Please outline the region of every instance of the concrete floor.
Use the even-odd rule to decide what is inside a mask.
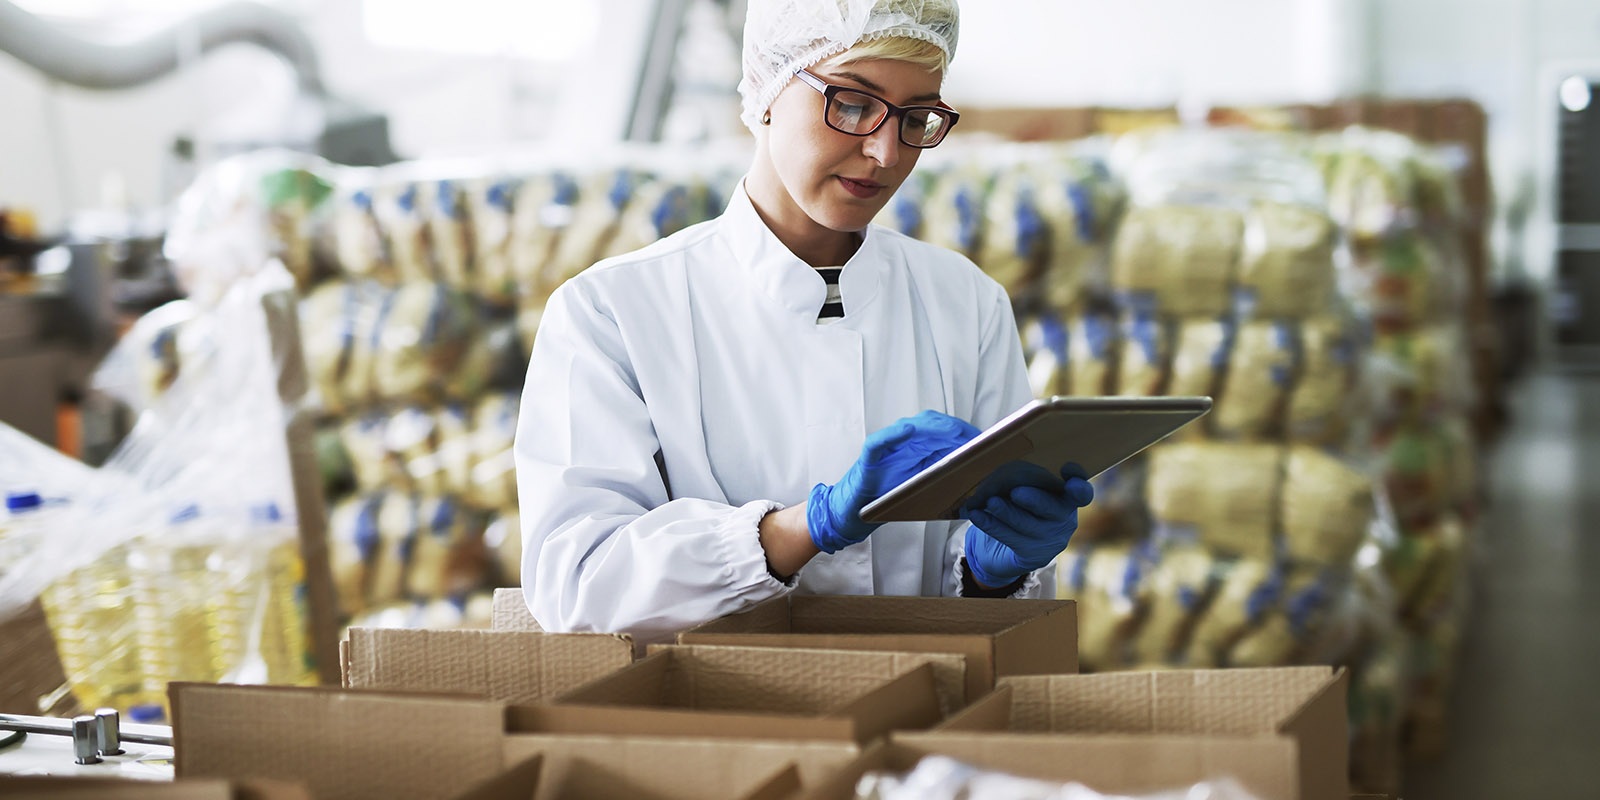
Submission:
[[[1513,426],[1488,458],[1492,497],[1477,559],[1476,596],[1453,703],[1448,750],[1436,763],[1407,765],[1406,800],[1467,800],[1513,798],[1532,800],[1593,800],[1600,797],[1600,376],[1544,373],[1529,377],[1517,389],[1512,401]]]

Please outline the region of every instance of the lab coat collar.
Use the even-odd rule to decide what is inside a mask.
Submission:
[[[815,321],[826,298],[826,284],[815,269],[796,256],[774,235],[754,209],[741,180],[719,222],[721,234],[732,250],[738,269],[746,273],[757,289],[788,310]],[[859,310],[866,308],[876,296],[890,262],[884,249],[886,245],[884,234],[870,226],[862,232],[863,242],[841,271],[839,284],[846,322]]]

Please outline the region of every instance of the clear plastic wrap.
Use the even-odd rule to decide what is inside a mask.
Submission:
[[[310,681],[305,591],[296,524],[286,510],[294,508],[286,433],[287,415],[278,394],[279,369],[263,303],[287,293],[293,278],[280,267],[259,271],[230,287],[214,307],[191,322],[205,325],[210,341],[139,414],[133,430],[100,470],[64,469],[57,458],[38,459],[39,448],[5,448],[0,470],[7,493],[31,485],[63,499],[48,515],[24,521],[28,545],[0,576],[0,617],[15,613],[37,597],[42,600],[72,692],[84,707],[161,706],[169,680],[220,680],[291,683]],[[70,486],[59,483],[59,475],[78,472]]]
[[[330,513],[330,562],[341,610],[347,615],[357,615],[402,601],[414,602],[464,596],[485,584],[490,560],[484,545],[482,521],[448,497],[433,497],[397,491],[382,491],[348,498],[334,506]]]
[[[1184,442],[1158,446],[1150,450],[1146,494],[1157,535],[1197,542],[1217,553],[1271,560],[1277,551],[1278,508],[1282,492],[1284,448],[1278,445],[1205,442]]]
[[[204,171],[179,199],[162,248],[188,298],[206,307],[216,304],[233,284],[256,273],[273,258],[283,262],[300,287],[308,287],[323,275],[326,260],[319,245],[332,210],[333,187],[339,171],[327,162],[313,156],[281,150],[265,150],[222,160]]]
[[[1022,778],[1000,772],[981,769],[945,756],[925,756],[905,775],[874,771],[863,776],[856,786],[857,800],[1255,800],[1255,796],[1230,779],[1225,778],[1166,791],[1133,796],[1101,793],[1078,783],[1063,783]]]

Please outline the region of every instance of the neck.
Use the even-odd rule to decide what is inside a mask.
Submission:
[[[797,257],[812,267],[832,267],[844,265],[860,246],[862,239],[860,232],[832,230],[817,223],[798,206],[777,177],[768,170],[752,169],[745,181],[746,192],[757,214],[776,237]]]

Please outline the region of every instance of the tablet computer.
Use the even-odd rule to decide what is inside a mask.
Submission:
[[[955,520],[967,504],[978,504],[1021,485],[1033,485],[1052,490],[1060,489],[1062,468],[1075,462],[1090,479],[1163,439],[1209,411],[1213,402],[1210,397],[1058,397],[1034,400],[863,508],[860,517],[867,522]]]

